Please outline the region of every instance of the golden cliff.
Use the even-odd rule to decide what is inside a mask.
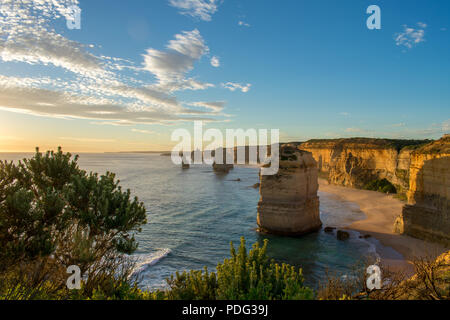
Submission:
[[[319,174],[323,177],[327,178],[330,183],[342,185],[357,188],[362,188],[367,184],[375,180],[386,179],[394,185],[399,193],[406,193],[409,187],[409,178],[410,156],[414,146],[425,142],[423,141],[409,140],[397,140],[362,138],[352,138],[350,139],[312,140],[299,145],[300,149],[311,152],[316,161],[318,162]]]
[[[362,138],[323,140],[313,140],[300,144],[297,148],[311,152],[318,164],[320,176],[327,178],[330,183],[363,189],[370,181],[386,179],[395,186],[398,192],[407,195],[408,203],[404,208],[402,214],[396,221],[394,227],[397,232],[402,233],[418,238],[439,242],[450,246],[450,136],[446,135],[440,140],[433,142],[425,141],[376,139]]]
[[[316,161],[312,157],[311,153],[287,146],[282,146],[280,152],[280,164],[278,173],[272,176],[266,175],[260,175],[260,200],[258,204],[258,212],[257,221],[260,231],[284,235],[300,235],[320,229],[322,224],[320,220],[319,211],[319,199],[317,195],[318,187],[318,173]]]
[[[398,232],[403,233],[419,238],[440,242],[446,245],[450,246],[450,134],[441,139],[416,150],[411,155],[410,180],[410,187],[407,193],[408,199],[408,203],[404,208],[401,216],[397,219],[396,226]]]

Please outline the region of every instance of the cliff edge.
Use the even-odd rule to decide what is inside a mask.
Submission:
[[[347,139],[318,139],[308,141],[299,145],[300,149],[311,152],[318,164],[319,173],[322,177],[326,177],[330,183],[357,188],[363,188],[368,184],[374,181],[379,180],[386,179],[395,186],[397,192],[405,194],[409,188],[409,178],[410,158],[411,154],[417,146],[429,142],[425,140],[404,140],[361,138],[349,138]]]
[[[450,135],[446,135],[442,139],[422,147],[414,151],[411,155],[410,178],[410,187],[407,193],[408,199],[408,203],[404,208],[402,214],[397,220],[396,224],[397,232],[402,233],[426,240],[436,241],[448,246],[450,246]]]

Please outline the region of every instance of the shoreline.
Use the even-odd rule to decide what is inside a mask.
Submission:
[[[336,185],[329,184],[326,180],[319,178],[319,191],[329,194],[337,198],[337,200],[355,203],[367,218],[352,223],[343,229],[347,229],[359,232],[362,235],[370,235],[372,238],[366,239],[374,244],[383,264],[393,270],[404,270],[407,274],[414,275],[414,270],[411,261],[418,257],[431,257],[435,258],[444,252],[449,251],[442,245],[433,243],[403,235],[397,234],[393,232],[394,222],[397,216],[401,214],[403,207],[405,203],[393,197],[393,195],[387,195],[379,192],[357,189]]]

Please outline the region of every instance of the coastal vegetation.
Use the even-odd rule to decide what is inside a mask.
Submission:
[[[0,161],[0,294],[3,298],[20,299],[42,298],[59,296],[66,284],[68,266],[75,265],[85,272],[89,272],[89,280],[83,290],[87,295],[91,295],[98,287],[108,286],[112,283],[117,284],[115,274],[119,282],[127,278],[127,269],[122,263],[126,254],[130,254],[136,250],[137,246],[134,235],[147,220],[144,205],[136,198],[132,198],[129,190],[123,191],[112,172],[100,176],[95,173],[88,173],[78,167],[78,157],[59,151],[41,154],[38,149],[33,157],[16,163]]]
[[[386,179],[384,178],[385,179],[378,180],[374,180],[370,182],[364,186],[364,189],[369,190],[376,191],[384,193],[394,194],[398,193],[394,185]]]
[[[260,247],[258,241],[254,244],[252,249],[247,252],[245,239],[241,237],[241,242],[237,252],[231,242],[230,257],[217,265],[216,272],[209,273],[206,267],[203,271],[194,271],[179,273],[167,280],[169,287],[166,298],[178,300],[301,300],[309,300],[314,299],[315,295],[312,289],[304,286],[302,270],[286,264],[277,264],[266,255],[268,240]]]
[[[373,299],[448,299],[450,295],[450,253],[446,254],[437,259],[417,259],[414,263],[416,275],[411,278],[383,269],[384,280],[382,290],[369,291],[365,285],[367,277],[364,266],[356,268],[355,275],[344,279],[341,274],[330,278],[316,290],[305,286],[302,270],[294,266],[277,263],[267,255],[268,240],[261,246],[256,242],[248,252],[244,238],[237,249],[231,244],[230,257],[218,264],[212,273],[208,269],[179,272],[167,279],[166,290],[143,290],[138,286],[139,280],[134,271],[136,266],[131,254],[137,249],[138,244],[134,236],[146,222],[146,210],[143,203],[132,197],[129,190],[123,191],[112,173],[101,175],[86,172],[78,167],[77,158],[59,149],[57,152],[37,153],[31,158],[16,163],[0,161],[0,299],[17,300],[45,299],[102,300],[108,299],[123,300],[250,300]],[[83,276],[80,288],[71,289],[67,288],[67,266],[79,265]]]
[[[312,139],[302,143],[306,145],[325,146],[330,144],[343,145],[351,145],[364,147],[369,145],[373,148],[392,148],[397,150],[398,152],[404,148],[413,149],[413,150],[419,148],[432,142],[434,140],[429,140],[397,139],[387,139],[369,138],[356,137],[352,138],[328,139]]]

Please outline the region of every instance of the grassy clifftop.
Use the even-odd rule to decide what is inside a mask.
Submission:
[[[414,151],[414,153],[429,154],[434,154],[439,153],[446,154],[450,154],[450,135],[446,135],[439,140],[421,146]]]
[[[365,138],[358,138],[323,139],[313,139],[305,142],[300,145],[310,148],[322,148],[342,146],[348,146],[364,148],[373,148],[390,149],[392,148],[398,151],[402,150],[404,148],[409,148],[414,149],[423,146],[432,142],[432,140],[418,140],[396,139],[387,139]]]

